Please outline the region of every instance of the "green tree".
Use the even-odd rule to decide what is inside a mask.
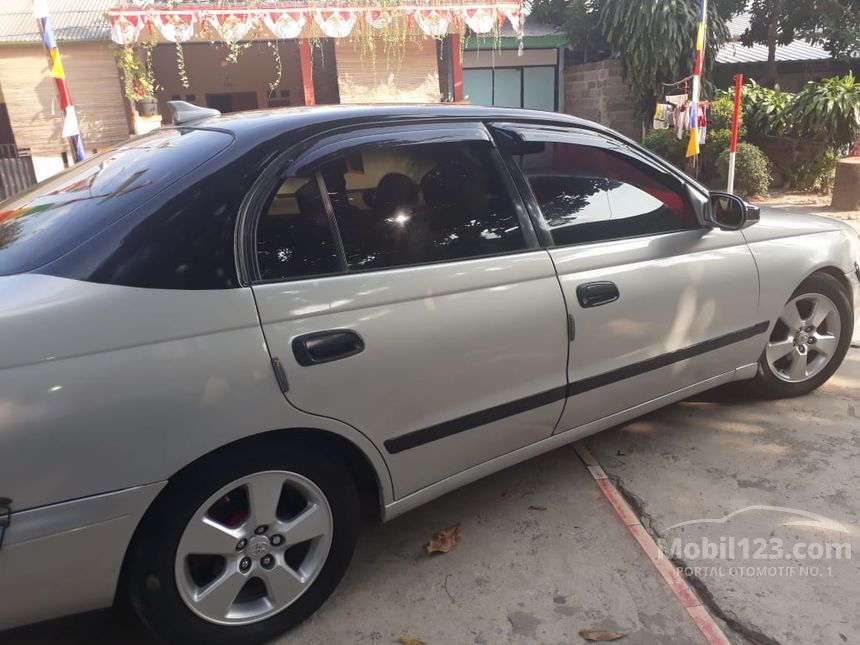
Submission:
[[[751,18],[750,25],[741,37],[741,42],[746,46],[761,44],[768,46],[767,72],[766,85],[774,85],[778,80],[776,57],[776,45],[786,45],[801,37],[822,46],[834,56],[843,56],[860,51],[860,0],[753,0],[749,8]]]
[[[699,20],[700,0],[572,0],[566,3],[561,0],[535,0],[534,8],[536,18],[550,21],[566,29],[572,49],[579,51],[606,49],[619,56],[626,80],[636,99],[640,113],[647,118],[653,113],[658,98],[666,93],[663,83],[671,83],[691,74],[695,57],[695,37]],[[717,49],[729,39],[726,20],[743,9],[746,0],[710,0],[708,11],[708,24],[705,59],[706,71],[711,69]]]

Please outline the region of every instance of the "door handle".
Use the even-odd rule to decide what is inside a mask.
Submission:
[[[579,302],[582,307],[594,307],[613,302],[619,299],[620,295],[617,287],[613,282],[607,281],[599,281],[582,284],[578,286],[576,290],[577,297]]]
[[[292,348],[297,361],[301,366],[309,366],[342,359],[355,355],[363,351],[365,347],[363,339],[354,331],[346,329],[337,329],[305,334],[294,338],[292,342]]]

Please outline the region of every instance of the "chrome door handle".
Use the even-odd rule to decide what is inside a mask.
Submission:
[[[365,347],[364,342],[360,335],[354,331],[346,329],[337,329],[305,334],[294,338],[292,342],[292,348],[297,361],[301,366],[309,366],[342,359],[355,355],[363,351]]]
[[[580,305],[585,308],[590,307],[594,307],[613,302],[619,299],[620,295],[618,288],[613,282],[607,281],[599,281],[579,285],[576,290],[577,297]]]

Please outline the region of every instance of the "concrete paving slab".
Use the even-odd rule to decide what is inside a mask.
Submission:
[[[587,439],[586,443],[603,467],[646,517],[644,523],[671,553],[673,539],[682,551],[677,564],[686,564],[716,611],[721,612],[740,632],[762,643],[839,643],[860,641],[860,497],[857,493],[860,477],[860,349],[851,349],[843,366],[829,382],[813,394],[795,399],[768,402],[749,399],[736,385],[708,393]],[[693,520],[727,518],[725,522],[698,522],[679,527],[674,525]],[[710,545],[712,558],[705,553],[705,543]],[[734,554],[727,550],[733,540]]]
[[[592,628],[627,632],[624,642],[633,645],[703,642],[700,633],[624,527],[572,449],[566,447],[507,470],[452,493],[387,524],[371,524],[365,527],[352,565],[336,593],[311,620],[275,642],[280,645],[348,643],[371,644],[394,642],[405,631],[431,644],[582,643],[577,631]],[[110,614],[101,613],[42,624],[18,631],[9,642],[17,644],[149,642],[139,627]],[[464,540],[451,553],[429,557],[422,548],[435,531],[456,523],[460,524]]]

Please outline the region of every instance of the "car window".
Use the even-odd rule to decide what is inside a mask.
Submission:
[[[473,257],[515,251],[526,246],[510,196],[490,157],[491,149],[487,142],[460,142],[391,147],[367,146],[325,165],[321,171],[344,246],[349,270],[377,269]]]
[[[309,178],[288,178],[273,193],[268,207],[258,223],[256,241],[258,267],[261,279],[270,280],[302,277],[336,272],[340,269],[337,249],[329,219],[327,215],[316,176]]]
[[[681,185],[671,186],[661,177],[624,155],[603,148],[562,142],[532,142],[516,152],[515,157],[528,181],[552,233],[554,243],[560,245],[576,244],[697,228],[699,224],[692,206]]]
[[[164,128],[109,149],[63,172],[0,204],[0,275],[29,271],[55,259],[103,230],[228,146],[233,139],[229,134],[206,130]]]

